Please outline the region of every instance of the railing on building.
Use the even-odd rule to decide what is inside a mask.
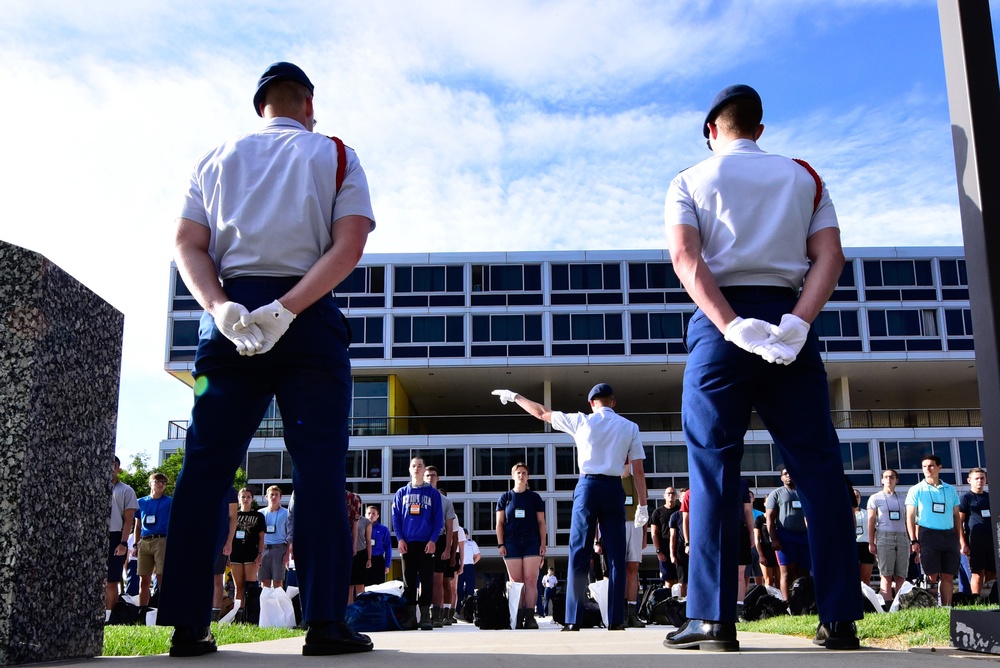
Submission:
[[[545,431],[542,423],[529,415],[440,415],[379,418],[352,418],[349,427],[351,436],[486,434],[493,433],[537,433]],[[885,410],[836,410],[831,413],[834,424],[838,429],[954,428],[982,426],[980,409],[889,409]],[[636,422],[642,432],[665,431],[681,431],[681,413],[623,413],[622,415]],[[257,438],[284,437],[282,419],[266,419],[261,422],[255,434]],[[170,421],[168,425],[168,440],[179,440],[185,437],[188,421]],[[751,415],[750,429],[759,430],[766,429],[757,413]]]

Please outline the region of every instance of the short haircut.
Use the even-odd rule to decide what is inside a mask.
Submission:
[[[883,470],[883,475],[885,475],[885,473],[890,473],[898,478],[898,472],[894,469],[890,468]]]
[[[283,494],[282,489],[277,485],[271,485],[266,489],[265,494],[266,495],[270,494],[271,491],[274,490],[278,492],[280,496],[281,495]]]
[[[738,97],[729,102],[721,108],[715,118],[714,123],[721,130],[727,134],[734,135],[754,135],[760,125],[762,118],[762,109],[758,101],[748,97]]]
[[[521,462],[519,461],[512,466],[511,472],[512,476],[516,471],[516,470],[520,468],[524,468],[526,472],[530,474],[530,470],[525,462]]]
[[[968,477],[970,477],[975,473],[981,473],[985,476],[987,475],[987,471],[980,467],[975,467],[971,469],[970,469],[968,473]]]
[[[921,459],[921,465],[925,461],[929,460],[935,463],[935,465],[940,466],[942,465],[941,458],[934,454],[925,454]]]
[[[306,100],[310,99],[314,96],[305,85],[291,80],[281,80],[268,85],[266,89],[263,102],[263,106],[273,105],[280,108],[297,108],[304,104]]]
[[[149,478],[150,482],[155,480],[160,481],[169,482],[169,478],[164,474],[160,472],[154,472],[150,474]]]
[[[114,458],[115,465],[116,467],[120,467],[120,460],[118,456],[116,455]]]
[[[425,472],[429,472],[440,475],[439,474],[438,470],[435,465],[434,467],[433,465],[429,465],[425,467]]]
[[[380,514],[380,508],[376,505],[367,505],[366,510],[366,511],[369,510],[373,509],[374,510]]]

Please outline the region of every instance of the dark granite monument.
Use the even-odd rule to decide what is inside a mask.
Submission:
[[[110,484],[114,452],[123,327],[123,315],[60,268],[37,253],[0,241],[0,452],[0,666],[94,656],[102,654]]]

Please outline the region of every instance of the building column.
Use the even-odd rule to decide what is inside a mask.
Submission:
[[[843,413],[834,415],[834,423],[836,428],[851,428],[850,412],[851,408],[849,381],[849,377],[840,377],[833,379],[830,389],[832,402],[832,411],[843,411]]]
[[[550,380],[543,380],[543,399],[542,404],[552,409],[552,384]],[[544,422],[544,432],[552,432],[552,428],[550,423]]]

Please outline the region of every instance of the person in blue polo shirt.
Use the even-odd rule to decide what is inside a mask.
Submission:
[[[929,454],[923,457],[921,464],[925,479],[911,487],[906,496],[906,521],[911,543],[911,551],[918,554],[921,567],[930,582],[935,585],[940,582],[940,597],[942,605],[947,606],[951,604],[954,587],[954,578],[958,570],[960,559],[961,522],[959,512],[959,499],[956,489],[951,485],[940,480],[941,460],[937,455]]]
[[[576,445],[580,478],[574,490],[569,549],[565,626],[563,631],[579,631],[583,621],[583,605],[589,580],[589,569],[596,532],[599,526],[603,546],[609,565],[608,630],[624,630],[625,616],[626,567],[625,562],[625,494],[621,482],[621,474],[627,461],[631,461],[636,493],[641,502],[637,509],[634,522],[635,526],[642,527],[648,522],[647,493],[643,466],[644,452],[637,425],[613,412],[616,402],[613,388],[604,382],[592,387],[587,399],[593,412],[589,414],[553,411],[510,390],[493,390],[503,404],[514,402],[528,413],[573,437]]]
[[[134,545],[140,582],[139,602],[141,607],[149,605],[152,574],[156,574],[158,591],[162,592],[164,580],[164,562],[166,550],[166,538],[173,499],[164,493],[168,482],[167,476],[159,472],[155,472],[149,476],[150,495],[138,499],[138,512],[135,517]]]

